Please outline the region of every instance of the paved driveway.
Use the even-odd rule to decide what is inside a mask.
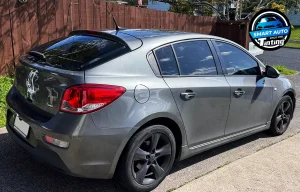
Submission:
[[[264,51],[264,54],[257,56],[264,64],[273,65],[280,64],[292,69],[300,71],[300,49],[282,48],[281,49],[274,51]]]
[[[84,179],[71,177],[55,171],[39,163],[34,159],[24,150],[11,140],[7,133],[0,134],[0,191],[42,191],[68,191],[72,192],[81,191],[121,192],[125,190],[115,182],[108,180],[100,180]],[[300,132],[300,107],[297,105],[295,116],[287,132],[283,135],[279,137],[271,137],[265,133],[259,133],[214,149],[208,151],[183,161],[174,167],[171,173],[156,191],[167,191],[178,187],[196,178],[236,160],[254,153],[261,149],[269,146],[295,134]],[[300,90],[300,75],[290,77],[296,82],[297,90]],[[296,101],[300,102],[299,93]]]

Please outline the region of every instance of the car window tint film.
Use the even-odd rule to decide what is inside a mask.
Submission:
[[[215,62],[212,54],[208,44],[206,41],[187,41],[189,42],[185,42],[174,44],[174,48],[180,68],[181,72],[181,75],[190,75],[194,76],[201,75],[217,75],[217,71]]]
[[[179,73],[175,57],[171,46],[165,46],[155,51],[155,54],[160,67],[161,73],[163,75],[179,75]]]
[[[77,70],[92,63],[96,62],[100,62],[104,60],[109,56],[115,53],[115,58],[119,56],[118,52],[125,49],[125,46],[121,44],[114,41],[109,40],[94,36],[74,35],[58,41],[53,41],[45,44],[34,49],[33,50],[45,55],[46,60],[45,64],[58,68],[70,70]]]
[[[258,73],[258,66],[256,61],[243,51],[236,47],[232,45],[222,42],[218,42],[217,40],[216,44],[219,49],[220,52],[224,62],[222,64],[223,67],[226,68],[228,74],[231,75],[257,75]]]

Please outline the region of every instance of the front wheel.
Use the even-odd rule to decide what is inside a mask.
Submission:
[[[154,125],[144,129],[136,134],[129,142],[123,153],[123,157],[120,159],[119,166],[117,172],[117,177],[123,186],[132,191],[138,191],[143,192],[150,191],[156,188],[163,180],[167,175],[172,167],[175,158],[176,148],[175,140],[174,136],[171,131],[167,127],[160,125]]]
[[[276,136],[283,134],[287,129],[290,123],[293,113],[293,104],[292,100],[290,96],[286,95],[280,101],[273,115],[270,128],[269,131],[272,134]]]

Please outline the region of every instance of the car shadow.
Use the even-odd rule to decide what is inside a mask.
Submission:
[[[176,163],[173,167],[170,174],[174,173],[192,165],[205,160],[213,157],[223,153],[224,152],[228,151],[241,146],[245,145],[254,141],[258,139],[266,138],[271,137],[270,134],[269,134],[265,132],[260,132],[238,140],[228,143],[212,149],[206,151],[192,157]]]
[[[0,189],[4,191],[42,191],[70,191],[74,192],[79,191],[90,191],[113,192],[122,192],[126,190],[114,180],[108,180],[88,179],[72,177],[56,171],[40,163],[36,160],[25,150],[14,142],[7,133],[0,135]],[[173,173],[190,166],[194,164],[222,153],[224,152],[248,143],[260,138],[269,137],[266,133],[260,133],[253,135],[228,144],[207,151],[176,164],[170,173]]]

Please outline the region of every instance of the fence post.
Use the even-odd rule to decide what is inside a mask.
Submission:
[[[13,32],[13,30],[12,17],[11,12],[9,7],[9,13],[10,27],[10,37],[12,49],[12,53],[13,59],[12,57],[13,68],[15,71],[15,64],[16,66],[15,61],[15,56],[14,47]]]

